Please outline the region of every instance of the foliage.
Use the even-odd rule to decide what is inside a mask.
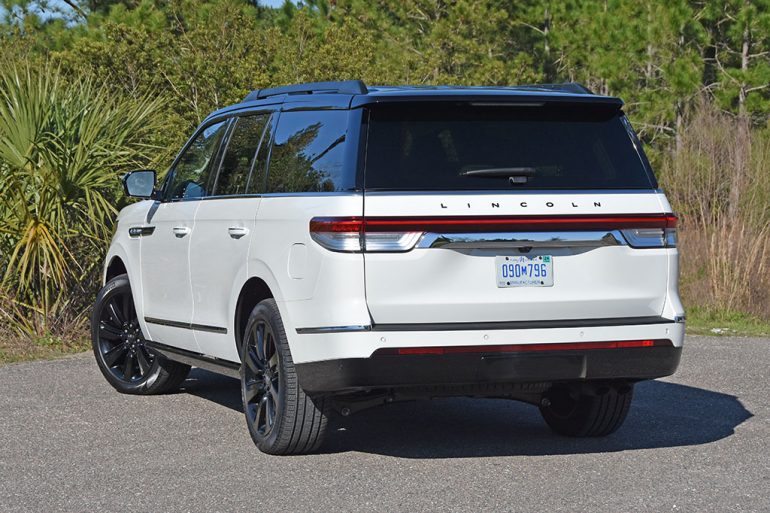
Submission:
[[[295,0],[273,10],[253,0],[0,0],[0,257],[2,276],[0,316],[24,321],[23,330],[39,333],[78,323],[97,285],[92,276],[106,245],[118,199],[116,174],[131,166],[149,164],[164,170],[192,130],[209,112],[240,100],[251,89],[304,81],[360,78],[369,83],[492,85],[541,82],[580,81],[598,93],[621,96],[628,101],[625,109],[641,136],[676,209],[682,214],[684,292],[691,302],[709,307],[727,301],[731,308],[770,318],[770,304],[761,290],[762,279],[751,285],[737,278],[731,262],[739,255],[753,255],[751,262],[765,266],[770,218],[770,131],[770,0],[521,0]]]
[[[117,97],[93,79],[81,78],[74,82],[66,82],[56,68],[46,67],[39,69],[8,67],[0,71],[0,224],[3,265],[2,286],[15,295],[15,307],[10,316],[20,321],[27,332],[44,333],[54,311],[58,312],[72,300],[65,292],[91,274],[96,261],[91,255],[100,253],[110,236],[119,184],[116,173],[147,163],[153,149],[144,142],[155,127],[152,120],[160,101],[146,97],[137,99]]]

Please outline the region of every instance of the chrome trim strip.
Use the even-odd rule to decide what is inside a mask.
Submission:
[[[296,332],[299,334],[309,334],[332,333],[355,332],[363,332],[372,331],[372,326],[368,325],[354,325],[350,326],[342,326],[320,327],[316,327],[296,328]]]
[[[531,329],[594,327],[661,324],[670,324],[677,321],[661,317],[634,317],[552,320],[518,321],[466,322],[440,323],[375,324],[371,325],[296,328],[297,334],[315,334],[353,332],[364,332],[423,331],[452,331]]]
[[[227,328],[205,325],[175,321],[160,319],[149,317],[144,317],[145,322],[158,325],[194,330],[195,331],[203,331],[222,334],[227,334]]]
[[[607,231],[548,232],[453,233],[449,234],[431,233],[424,234],[416,247],[421,248],[470,249],[548,248],[581,247],[595,247],[628,245],[620,230]]]

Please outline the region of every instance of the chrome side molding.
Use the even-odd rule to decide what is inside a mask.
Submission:
[[[607,231],[540,232],[482,233],[451,233],[447,234],[433,233],[424,233],[416,248],[468,249],[550,248],[619,246],[628,244],[619,230]]]

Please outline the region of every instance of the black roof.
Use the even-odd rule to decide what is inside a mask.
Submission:
[[[513,103],[520,102],[596,103],[619,108],[624,104],[619,98],[594,94],[582,84],[574,83],[505,86],[368,86],[359,80],[331,82],[318,82],[290,85],[252,91],[239,103],[214,112],[208,117],[213,117],[234,110],[263,105],[283,104],[283,110],[322,108],[348,109],[374,103],[416,101],[464,101]]]

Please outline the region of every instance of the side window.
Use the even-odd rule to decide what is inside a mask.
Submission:
[[[221,140],[227,126],[227,121],[222,121],[204,129],[187,148],[176,164],[168,193],[168,199],[184,199],[204,197],[210,195],[212,184],[211,175],[215,157]]]
[[[270,151],[275,125],[278,115],[272,114],[266,125],[260,146],[257,153],[251,174],[248,180],[246,191],[247,194],[260,194],[265,192],[265,178],[267,170],[267,162]]]
[[[222,161],[214,190],[214,195],[236,195],[245,193],[250,174],[255,162],[256,154],[269,116],[268,114],[239,117],[235,122],[235,126],[231,133]]]
[[[302,111],[281,113],[278,123],[269,163],[267,192],[330,192],[355,189],[355,177],[347,175],[352,166],[345,166],[344,159],[348,111],[330,111]]]

